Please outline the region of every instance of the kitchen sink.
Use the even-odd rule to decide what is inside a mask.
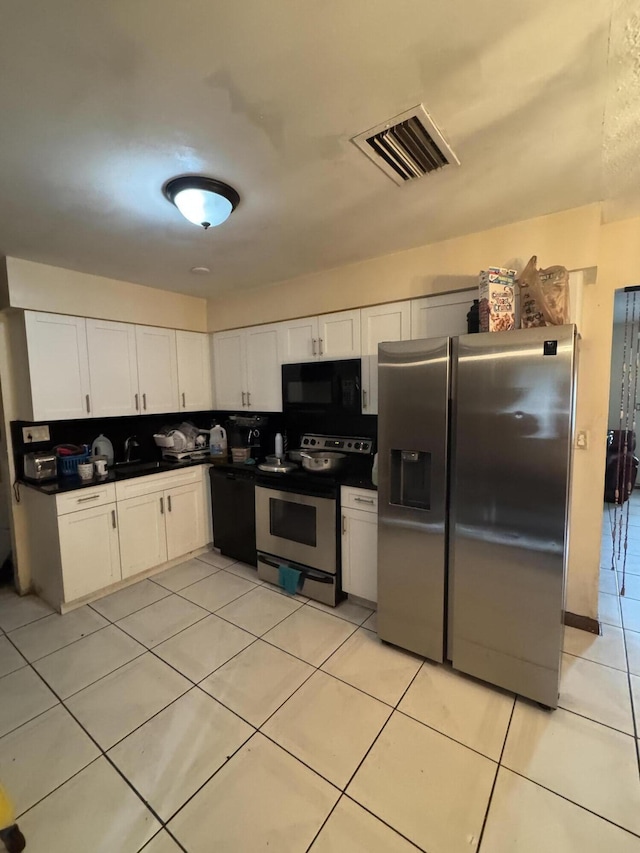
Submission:
[[[119,476],[130,476],[131,474],[140,473],[151,472],[159,469],[161,465],[161,461],[154,461],[152,462],[129,462],[117,463],[113,466],[116,477]]]

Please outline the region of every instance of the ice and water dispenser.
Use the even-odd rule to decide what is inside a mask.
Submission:
[[[390,503],[396,505],[414,509],[431,510],[431,453],[424,451],[398,450],[393,449],[390,452]]]

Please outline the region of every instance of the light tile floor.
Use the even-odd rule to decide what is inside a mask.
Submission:
[[[559,710],[553,712],[379,642],[374,612],[349,601],[333,611],[299,596],[291,598],[258,580],[254,569],[211,552],[61,617],[37,599],[0,592],[0,778],[15,799],[21,827],[33,853],[199,853],[267,850],[320,853],[541,853],[640,852],[640,783],[637,739],[640,711],[640,557],[628,557],[627,595],[620,606],[618,573],[609,569],[608,511],[604,512],[601,608],[603,636],[566,629]],[[640,500],[629,508],[640,546]]]

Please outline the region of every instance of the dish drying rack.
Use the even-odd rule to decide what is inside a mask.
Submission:
[[[199,429],[192,424],[185,422],[175,426],[165,428],[153,436],[157,446],[161,448],[163,460],[177,461],[190,458],[192,459],[205,458],[209,452],[208,431]]]

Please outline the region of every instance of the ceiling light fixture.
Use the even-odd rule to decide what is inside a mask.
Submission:
[[[202,226],[205,230],[212,226],[217,226],[224,222],[238,205],[240,197],[236,190],[223,182],[204,176],[184,176],[171,179],[163,186],[163,193],[168,200],[175,205],[185,218],[194,224]]]

